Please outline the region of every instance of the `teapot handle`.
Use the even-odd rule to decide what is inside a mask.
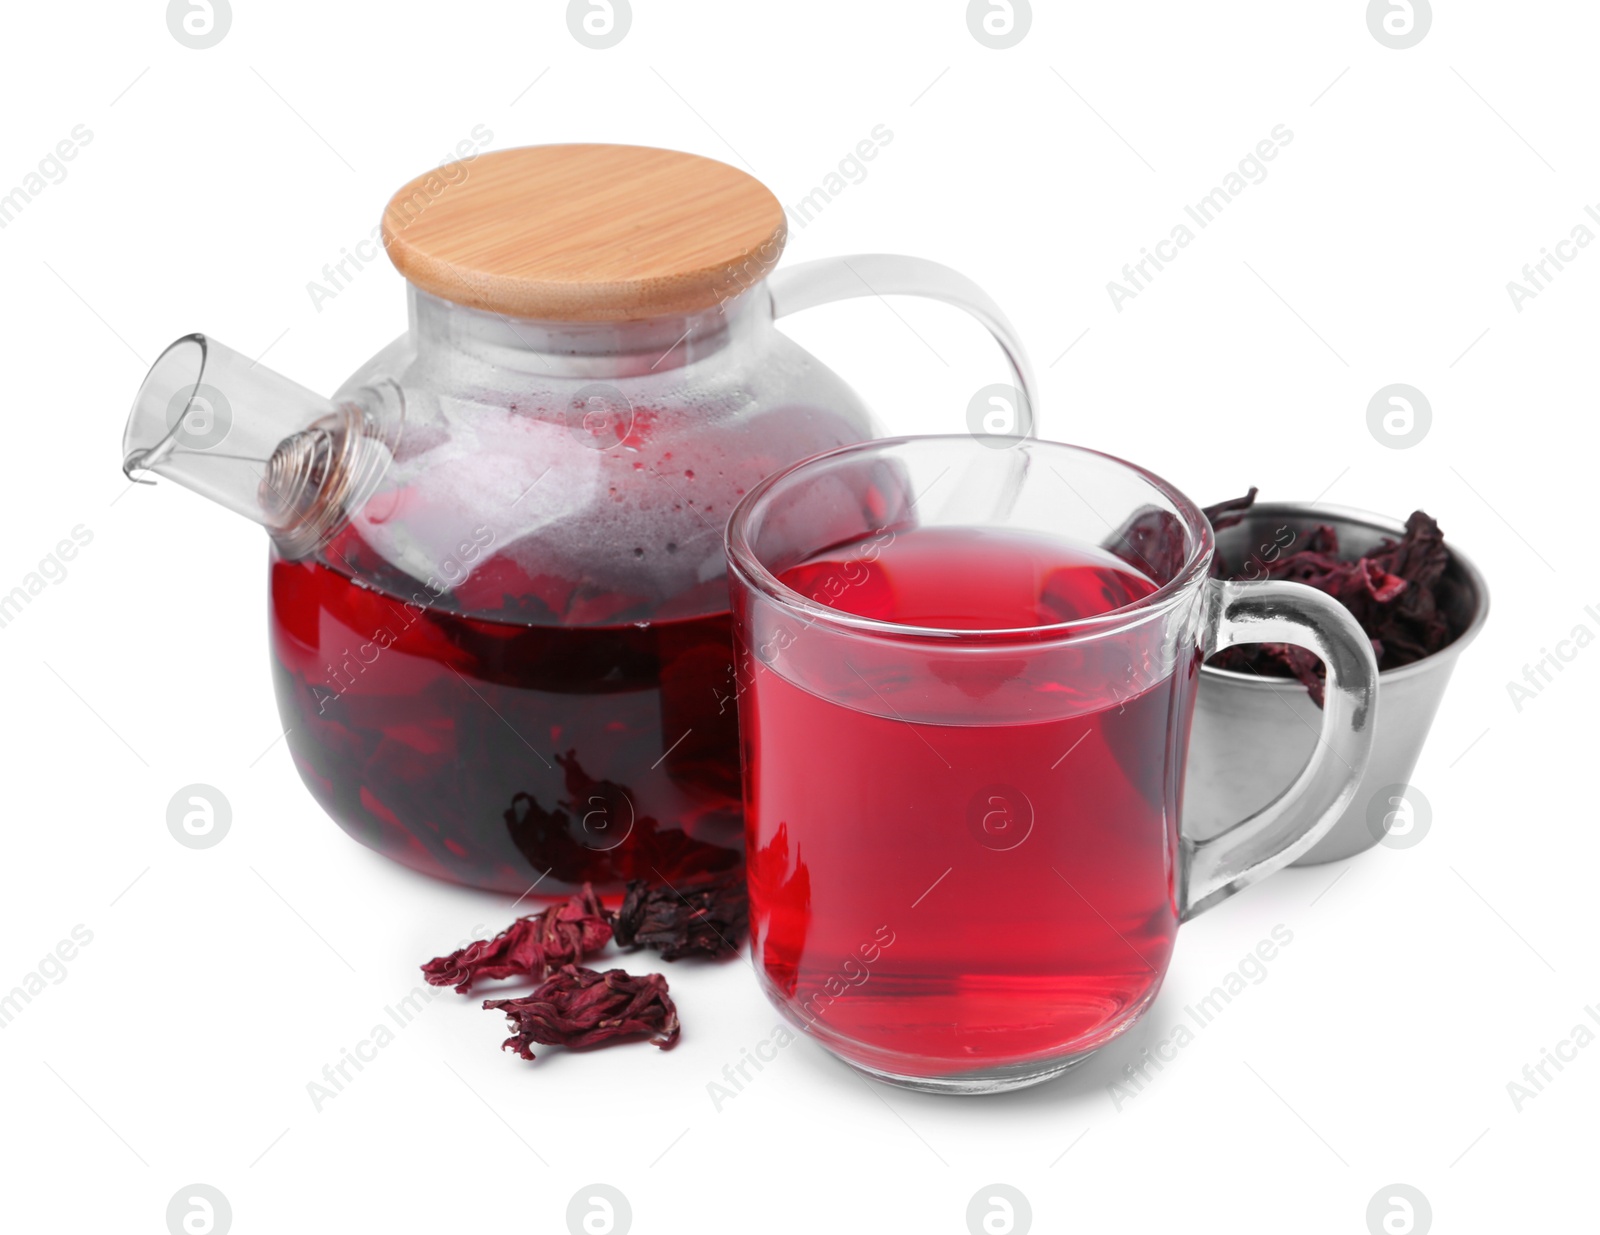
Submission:
[[[937,300],[963,309],[987,328],[1003,350],[1020,397],[1016,413],[1016,435],[1032,437],[1035,429],[1036,388],[1031,366],[1018,334],[997,304],[974,282],[948,266],[920,258],[888,254],[867,254],[814,260],[778,270],[767,279],[775,318],[827,303],[866,296],[908,295]]]

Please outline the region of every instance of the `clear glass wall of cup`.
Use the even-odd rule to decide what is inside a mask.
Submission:
[[[938,1092],[994,1092],[1055,1077],[1126,1030],[1153,1001],[1168,966],[1178,925],[1307,852],[1343,810],[1371,754],[1377,674],[1370,645],[1348,613],[1326,595],[1290,582],[1224,583],[1207,577],[1214,544],[1207,519],[1190,499],[1142,468],[1093,451],[1036,440],[960,436],[868,441],[806,460],[764,481],[736,508],[728,527],[743,761],[754,961],[767,994],[789,1019],[855,1068],[886,1081]],[[1257,640],[1306,646],[1327,663],[1327,700],[1317,752],[1292,786],[1258,813],[1204,842],[1181,834],[1179,811],[1198,664],[1216,649]],[[893,583],[885,567],[943,545],[931,579],[952,596],[984,584],[990,545],[1043,544],[1132,589],[1133,601],[1073,620],[969,630],[930,620],[920,625],[874,617],[870,597]]]

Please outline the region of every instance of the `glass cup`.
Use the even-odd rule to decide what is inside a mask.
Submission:
[[[1342,813],[1369,761],[1378,675],[1370,643],[1348,612],[1329,596],[1296,583],[1211,580],[1212,529],[1195,503],[1146,470],[1104,454],[1048,441],[950,436],[871,441],[822,454],[769,477],[746,496],[728,522],[754,960],[765,991],[785,1016],[855,1068],[885,1081],[937,1092],[993,1092],[1057,1076],[1126,1030],[1155,999],[1180,923],[1305,854]],[[1207,840],[1184,835],[1178,816],[1199,663],[1232,643],[1289,642],[1315,652],[1328,669],[1320,743],[1294,784],[1262,810]],[[885,565],[916,543],[942,546],[923,582],[952,594],[984,586],[984,545],[1019,536],[1145,591],[1127,604],[1052,624],[974,630],[869,617],[868,589],[885,587]]]

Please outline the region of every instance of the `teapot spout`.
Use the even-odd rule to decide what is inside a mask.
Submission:
[[[389,465],[404,415],[400,391],[390,383],[361,389],[351,401],[336,404],[203,334],[190,334],[172,343],[155,362],[138,391],[125,432],[123,470],[130,480],[148,484],[151,473],[170,479],[266,527],[287,557],[302,557],[318,549],[372,493]]]

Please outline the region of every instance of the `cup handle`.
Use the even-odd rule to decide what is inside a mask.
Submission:
[[[906,295],[938,300],[965,310],[987,328],[1002,348],[1021,400],[1015,412],[1015,436],[1034,437],[1036,386],[1029,359],[1016,331],[997,304],[977,284],[953,269],[925,259],[899,255],[864,254],[815,260],[780,269],[767,279],[775,318],[831,302],[868,296]]]
[[[1320,657],[1327,671],[1321,733],[1312,757],[1291,786],[1272,802],[1224,832],[1204,841],[1182,836],[1182,920],[1188,920],[1302,856],[1324,836],[1348,806],[1367,767],[1375,736],[1378,670],[1371,643],[1349,611],[1331,597],[1309,586],[1285,581],[1235,582],[1208,581],[1204,657],[1238,644],[1260,642],[1286,643],[1304,648]]]

